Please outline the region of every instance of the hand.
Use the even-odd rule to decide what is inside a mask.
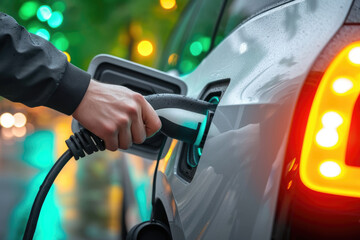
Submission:
[[[157,132],[161,126],[161,122],[154,110],[141,94],[134,92],[127,88],[121,86],[106,84],[91,80],[86,93],[80,104],[72,115],[83,126],[105,141],[105,145],[108,150],[114,151],[119,148],[124,149],[128,149],[133,143],[140,144],[144,142],[146,138],[151,136]]]

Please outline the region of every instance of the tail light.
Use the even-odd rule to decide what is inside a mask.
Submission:
[[[301,91],[293,119],[283,171],[273,231],[273,239],[360,239],[360,96],[360,25],[352,24],[343,26],[320,54],[308,76]]]
[[[300,159],[300,176],[301,180],[307,187],[316,191],[332,194],[354,197],[360,197],[360,166],[352,166],[346,163],[346,155],[350,129],[355,104],[359,96],[360,90],[360,41],[350,44],[341,51],[331,63],[325,72],[321,80],[315,95],[311,108],[306,128]],[[360,149],[360,135],[358,145]]]

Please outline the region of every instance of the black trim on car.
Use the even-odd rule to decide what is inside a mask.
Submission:
[[[351,8],[347,17],[345,21],[345,24],[359,24],[360,22],[360,0],[354,0]]]
[[[210,48],[207,54],[207,55],[211,52],[214,47],[214,45],[217,33],[223,16],[225,9],[226,6],[228,1],[227,0],[223,0],[223,1],[220,12],[219,14],[214,28],[213,31],[211,39],[211,43]]]

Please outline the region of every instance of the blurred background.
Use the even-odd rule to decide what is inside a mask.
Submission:
[[[50,41],[68,56],[68,61],[85,70],[94,56],[103,53],[110,54],[149,66],[159,68],[166,42],[175,24],[188,0],[32,0],[0,0],[0,11],[9,14],[29,31]],[[150,217],[150,197],[151,177],[154,170],[154,161],[144,161],[137,157],[119,152],[102,152],[87,157],[78,162],[70,161],[61,173],[49,193],[43,207],[34,239],[120,239],[124,232],[124,225],[131,226]],[[21,239],[32,203],[42,181],[55,161],[66,149],[65,141],[71,134],[71,117],[60,114],[55,111],[41,107],[31,109],[23,105],[0,98],[0,239]],[[131,179],[133,196],[124,196],[125,179]],[[185,60],[179,69],[185,74],[197,65]],[[164,61],[169,66],[176,64],[177,54],[169,54]],[[199,43],[192,43],[193,56],[200,56]],[[208,39],[201,39],[207,44]]]

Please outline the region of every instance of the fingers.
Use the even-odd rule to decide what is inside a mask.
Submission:
[[[134,128],[141,127],[141,129],[144,129],[146,137],[150,137],[154,135],[161,127],[161,122],[157,114],[150,104],[149,104],[141,94],[135,93],[134,98],[135,101],[140,105],[141,109],[141,117],[139,120],[141,126],[135,125]]]
[[[131,128],[132,138],[134,143],[139,144],[143,143],[144,142],[146,138],[146,134],[145,127],[143,121],[141,117],[138,117],[137,120],[132,123]]]
[[[157,114],[150,104],[145,100],[143,106],[143,113],[142,115],[145,126],[146,134],[147,137],[151,137],[152,136],[160,130],[161,126],[161,122]]]
[[[105,148],[111,151],[116,151],[118,148],[118,132],[116,131],[111,131],[111,130],[103,135],[105,136],[101,138],[105,141]]]
[[[89,85],[88,89],[82,101],[73,114],[74,118],[78,120],[83,126],[105,141],[105,145],[107,150],[115,151],[119,148],[124,149],[128,149],[133,143],[141,144],[146,138],[151,136],[157,132],[161,126],[160,120],[154,110],[141,94],[132,91],[124,87],[98,83],[92,80]]]
[[[131,147],[132,143],[132,137],[130,129],[130,123],[128,122],[127,121],[124,125],[124,120],[118,122],[118,125],[110,130],[106,133],[103,134],[103,138],[105,142],[105,148],[111,151],[115,151],[120,148],[121,149],[125,150]]]
[[[130,125],[129,125],[120,129],[119,128],[118,136],[118,140],[119,148],[125,150],[131,147],[132,145],[132,137],[130,129]]]

